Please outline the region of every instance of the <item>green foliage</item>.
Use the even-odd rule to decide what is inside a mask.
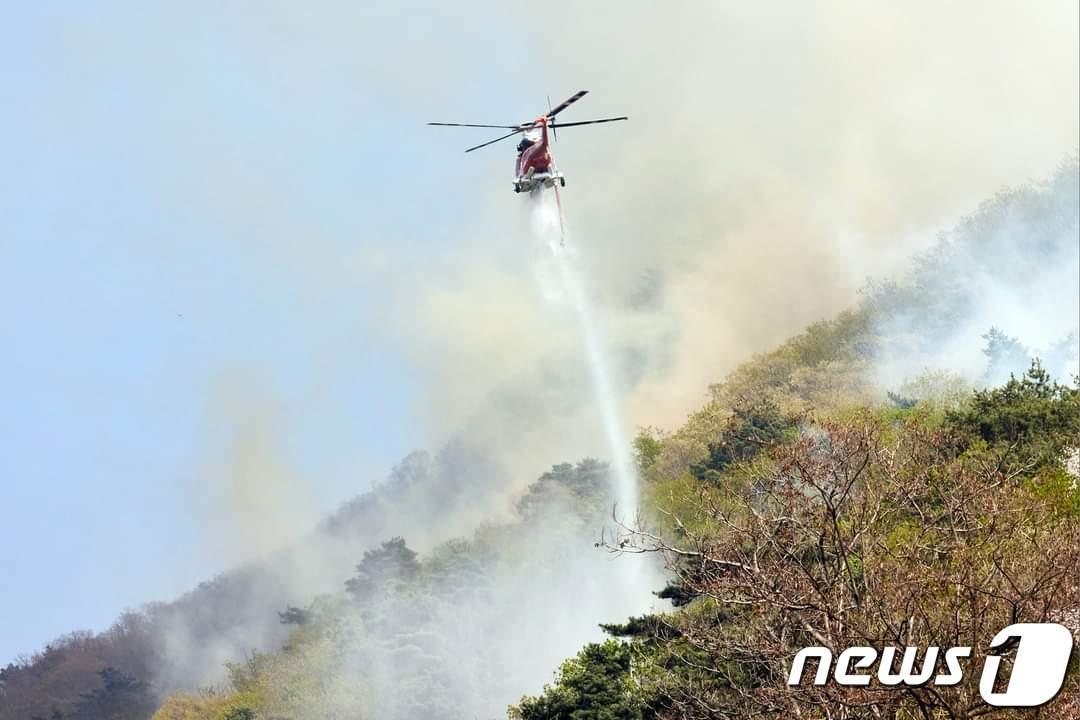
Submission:
[[[350,655],[344,641],[348,638],[347,619],[343,614],[351,605],[343,602],[333,611],[318,612],[318,620],[294,631],[287,646],[278,652],[252,653],[245,662],[228,665],[231,685],[234,691],[222,697],[212,696],[204,699],[203,709],[215,720],[233,713],[241,717],[252,710],[257,718],[287,718],[300,717],[321,719],[345,716],[356,718],[366,717],[365,686],[361,679],[341,672]],[[153,720],[172,720],[169,715]]]
[[[693,477],[689,472],[684,470],[681,475],[655,480],[646,486],[642,515],[647,524],[675,541],[681,541],[688,530],[694,532],[705,532],[713,526],[714,520],[707,511],[707,507],[714,502],[723,502],[722,490],[711,484],[704,484]],[[678,517],[678,523],[673,522]]]
[[[238,707],[229,710],[222,716],[222,720],[255,720],[256,716],[256,711],[249,707]]]
[[[70,720],[146,720],[158,705],[146,683],[138,680],[111,667],[107,667],[100,672],[102,687],[83,694],[82,700],[76,705],[73,711],[65,716]]]
[[[603,624],[599,625],[606,633],[619,638],[630,638],[647,641],[656,639],[663,640],[669,640],[679,636],[680,632],[667,617],[654,614],[649,614],[628,618],[627,623]]]
[[[973,389],[970,383],[958,374],[945,370],[928,370],[915,377],[904,382],[896,395],[916,402],[919,406],[937,409],[954,409],[967,400]]]
[[[655,462],[663,448],[663,441],[658,431],[650,428],[645,428],[640,430],[633,442],[633,446],[636,464],[640,473],[644,475]]]
[[[894,407],[901,410],[905,410],[913,408],[919,401],[915,398],[905,397],[899,394],[889,391],[887,397]]]
[[[153,716],[151,720],[221,720],[233,713],[242,712],[254,712],[255,698],[249,693],[230,693],[226,695],[216,694],[193,695],[187,694],[176,694],[169,696]]]
[[[562,663],[555,684],[546,686],[540,696],[523,698],[519,705],[509,708],[509,717],[515,720],[642,720],[645,716],[646,704],[631,675],[633,652],[629,645],[612,640],[599,644],[588,644],[576,657]]]
[[[1057,466],[1053,466],[1042,469],[1039,474],[1030,481],[1030,488],[1035,496],[1047,501],[1059,512],[1069,517],[1080,518],[1080,480],[1063,467]]]
[[[408,548],[403,538],[396,537],[383,543],[379,548],[365,552],[361,563],[356,566],[357,575],[346,581],[345,585],[348,592],[357,604],[365,604],[379,594],[391,591],[412,580],[419,573],[420,567],[416,552]]]
[[[584,518],[593,519],[599,514],[605,514],[610,511],[610,478],[608,465],[594,459],[585,459],[577,464],[563,463],[555,465],[532,484],[518,503],[518,510],[526,520],[556,505],[573,507]]]
[[[863,397],[866,392],[865,366],[875,354],[876,339],[873,329],[873,315],[867,306],[841,313],[836,319],[815,323],[771,352],[757,355],[750,361],[740,366],[721,383],[711,387],[713,401],[726,408],[747,404],[758,398],[770,398],[786,412],[801,411],[811,407],[824,408]]]
[[[450,602],[468,602],[468,595],[486,585],[489,567],[494,561],[491,548],[483,544],[458,538],[446,542],[434,549],[425,563],[425,579],[432,591]]]
[[[673,580],[665,585],[665,587],[657,593],[657,598],[669,600],[676,607],[682,607],[691,603],[699,595],[694,591],[688,589],[677,580]]]
[[[1011,377],[1004,386],[975,392],[966,407],[947,413],[947,423],[960,434],[964,442],[969,445],[977,438],[990,446],[1014,447],[1017,460],[1038,467],[1061,460],[1066,448],[1076,445],[1080,436],[1080,388],[1061,385],[1051,380],[1048,374],[1036,360],[1021,378]]]
[[[690,472],[696,479],[715,484],[732,463],[750,461],[762,450],[782,442],[796,427],[795,421],[783,415],[772,400],[765,398],[753,403],[736,407],[719,438],[708,445],[709,455],[703,462],[691,464]]]

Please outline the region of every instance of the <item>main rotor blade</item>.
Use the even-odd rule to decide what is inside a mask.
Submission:
[[[551,106],[550,95],[548,95],[547,100],[549,107],[549,112],[548,116],[549,118],[552,111]],[[557,141],[557,133],[553,128],[552,131],[553,140]]]
[[[430,122],[426,125],[433,126],[471,127],[486,128],[513,129],[520,127],[520,125],[498,125],[476,124],[452,123]]]
[[[548,112],[547,117],[552,118],[572,104],[582,98],[589,91],[585,90],[581,90]]]
[[[610,122],[628,120],[627,116],[618,117],[566,123],[550,124],[547,126],[550,128],[561,128]]]
[[[523,131],[528,128],[518,128],[507,134],[495,139],[476,146],[471,147],[465,150],[466,153],[476,150],[508,138]]]

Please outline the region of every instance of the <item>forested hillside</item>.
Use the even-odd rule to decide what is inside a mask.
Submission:
[[[480,505],[474,496],[496,482],[484,459],[459,443],[451,443],[434,455],[418,451],[404,458],[385,480],[374,483],[364,478],[360,484],[374,488],[342,506],[301,542],[212,579],[172,602],[151,604],[124,613],[111,628],[100,634],[81,631],[56,639],[41,651],[0,669],[0,719],[23,720],[32,717],[98,717],[94,711],[79,716],[89,694],[110,689],[107,680],[123,677],[130,681],[120,694],[134,698],[160,698],[174,690],[216,684],[226,677],[225,663],[240,660],[252,649],[280,648],[290,629],[280,623],[276,612],[292,604],[309,602],[313,595],[337,587],[364,551],[397,534],[408,534],[412,542],[423,548],[453,536],[459,517],[469,517]],[[132,717],[147,717],[140,709]],[[132,699],[132,704],[141,708],[141,700]]]
[[[1080,489],[1064,463],[1080,437],[1080,388],[1055,384],[1037,364],[1022,377],[944,405],[897,396],[887,405],[838,407],[831,411],[785,415],[769,399],[736,408],[702,460],[674,475],[657,465],[656,445],[643,439],[642,470],[650,477],[656,527],[626,533],[608,545],[615,552],[663,554],[674,577],[665,592],[681,606],[677,612],[635,618],[607,629],[630,642],[590,645],[562,667],[557,683],[513,709],[510,716],[524,720],[582,717],[654,718],[861,717],[917,718],[1024,717],[1022,711],[991,711],[978,694],[978,676],[990,637],[1011,623],[1057,621],[1080,633]],[[785,684],[792,659],[799,649],[813,644],[839,651],[849,646],[970,646],[975,650],[963,683],[948,687],[924,686],[909,690]],[[1076,718],[1080,677],[1074,664],[1064,692],[1041,717]]]
[[[809,645],[971,645],[977,668],[995,631],[1011,623],[1056,620],[1080,633],[1080,494],[1074,462],[1080,439],[1076,297],[1060,291],[1080,287],[1080,165],[1074,157],[1044,182],[1001,192],[956,226],[904,276],[870,284],[849,312],[810,327],[772,352],[753,357],[709,390],[709,400],[678,429],[644,429],[635,442],[644,498],[640,525],[612,528],[606,465],[593,460],[553,466],[519,496],[511,517],[461,530],[447,519],[480,505],[478,490],[499,480],[473,477],[484,464],[462,447],[406,459],[390,480],[346,506],[300,546],[213,580],[177,601],[126,614],[105,634],[73,634],[0,672],[0,720],[99,718],[177,720],[492,718],[492,699],[514,719],[836,717],[931,718],[1024,717],[1019,711],[990,711],[979,696],[975,671],[955,686],[902,691],[785,684],[787,666],[797,649]],[[628,618],[618,613],[619,566],[664,567],[653,588],[665,602],[654,612]],[[1065,693],[1043,710],[1042,718],[1076,718],[1080,676],[1075,653]],[[545,636],[576,637],[601,623],[611,638],[566,651],[561,668]],[[513,690],[542,667],[554,674],[551,684],[522,699]],[[296,572],[317,580],[293,583]]]
[[[1002,192],[965,220],[903,278],[871,286],[854,310],[813,326],[775,351],[754,358],[711,389],[712,400],[672,434],[646,430],[636,440],[640,470],[646,482],[651,525],[627,529],[605,544],[611,552],[663,555],[672,580],[662,594],[675,600],[678,610],[605,626],[616,640],[589,645],[562,665],[553,684],[509,710],[519,720],[567,718],[742,718],[841,717],[930,718],[1028,717],[1031,711],[990,708],[976,687],[988,641],[1000,629],[1015,622],[1062,622],[1080,638],[1080,382],[1076,375],[1080,238],[1077,164],[1073,160],[1045,184]],[[959,685],[905,690],[786,684],[788,667],[798,649],[812,644],[839,650],[854,645],[973,647],[972,668]],[[1075,651],[1064,691],[1041,711],[1040,718],[1080,717],[1080,662]],[[1031,326],[994,326],[995,303],[1005,316],[1042,326],[1043,347],[1032,348],[1013,335],[1031,331]],[[954,341],[978,330],[979,344]],[[886,376],[904,380],[884,386]]]

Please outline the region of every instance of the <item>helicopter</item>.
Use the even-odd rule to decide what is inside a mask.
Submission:
[[[432,122],[427,124],[433,126],[499,128],[511,131],[495,139],[466,149],[467,153],[515,136],[520,135],[515,163],[513,187],[515,193],[531,193],[547,188],[567,186],[565,176],[557,170],[550,151],[549,128],[553,139],[557,139],[557,129],[563,128],[628,120],[627,116],[563,123],[554,120],[557,115],[587,94],[587,90],[581,90],[533,121],[514,125],[500,125]]]

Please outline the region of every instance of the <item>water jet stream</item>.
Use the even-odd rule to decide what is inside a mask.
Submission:
[[[635,524],[638,504],[638,478],[632,459],[631,449],[622,421],[616,389],[607,351],[597,326],[591,300],[587,294],[575,255],[566,244],[566,227],[556,189],[555,194],[539,193],[531,197],[533,229],[538,238],[546,243],[556,262],[563,292],[570,301],[579,325],[583,348],[609,448],[613,473],[612,491],[618,520],[628,525]]]

